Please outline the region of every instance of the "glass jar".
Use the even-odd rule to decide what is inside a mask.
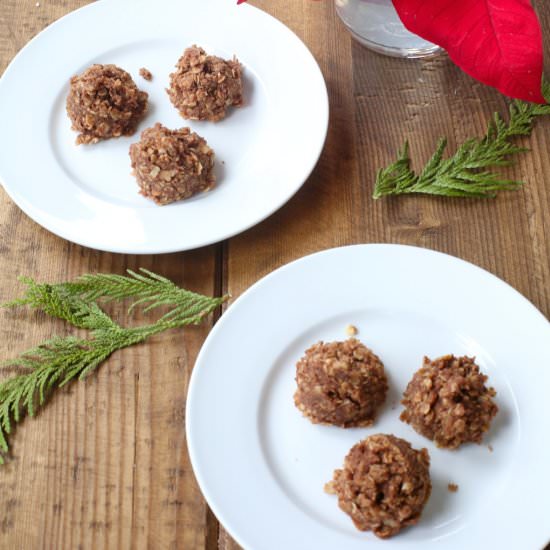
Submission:
[[[355,39],[365,46],[380,53],[397,57],[418,58],[432,55],[440,51],[439,46],[429,42],[408,31],[401,22],[391,0],[335,0],[337,14],[350,31]]]

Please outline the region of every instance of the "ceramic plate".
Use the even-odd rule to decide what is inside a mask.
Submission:
[[[487,272],[459,259],[424,249],[394,245],[360,245],[329,250],[309,256],[278,269],[245,292],[220,319],[205,342],[193,371],[187,402],[187,432],[190,455],[199,485],[218,519],[241,545],[250,550],[423,549],[542,548],[550,539],[548,512],[550,445],[547,440],[550,417],[550,324],[536,308],[508,285]],[[415,448],[427,447],[431,456],[432,493],[419,523],[388,540],[379,540],[370,532],[357,532],[348,516],[339,510],[336,497],[324,493],[323,488],[354,443],[373,433],[391,433],[410,441]],[[374,427],[346,429],[311,424],[293,405],[295,364],[307,347],[318,341],[344,340],[348,323],[359,328],[358,338],[382,357],[391,389]],[[455,451],[441,450],[399,420],[400,396],[425,355],[433,358],[450,353],[475,357],[497,392],[499,411],[482,445],[469,444]],[[460,486],[455,494],[448,490],[449,482]]]
[[[0,119],[3,125],[0,152],[0,178],[10,196],[31,218],[55,234],[79,244],[108,251],[131,253],[159,253],[195,248],[225,239],[258,223],[284,204],[307,179],[319,156],[325,139],[328,120],[327,90],[318,65],[303,43],[285,26],[267,14],[247,4],[237,6],[235,0],[202,0],[194,2],[177,0],[101,0],[61,18],[36,37],[17,55],[0,80]],[[162,208],[139,195],[135,179],[130,175],[129,146],[138,139],[139,132],[158,121],[171,128],[190,126],[216,151],[218,185],[213,191]],[[95,63],[115,63],[131,73],[138,87],[150,94],[150,110],[135,136],[77,147],[65,109],[69,78]],[[227,58],[236,55],[244,66],[245,107],[234,109],[221,123],[189,122],[181,118],[167,97],[168,76],[184,49],[193,44],[201,45],[207,52]],[[137,74],[142,66],[153,72],[153,82],[146,82]]]

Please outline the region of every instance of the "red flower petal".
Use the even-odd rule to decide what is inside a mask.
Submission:
[[[543,64],[542,34],[538,18],[529,0],[391,0],[405,26],[412,32],[443,47],[453,61],[467,73],[482,82],[495,87],[508,96],[538,103],[546,103],[541,91]]]

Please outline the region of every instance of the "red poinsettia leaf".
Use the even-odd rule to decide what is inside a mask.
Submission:
[[[507,96],[539,103],[545,103],[541,90],[543,63],[542,35],[539,20],[529,0],[392,0],[403,23],[410,31],[444,48],[452,60],[467,73],[482,82],[495,87]]]

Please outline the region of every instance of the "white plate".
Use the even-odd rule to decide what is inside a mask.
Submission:
[[[194,368],[187,400],[187,437],[192,464],[203,493],[219,520],[239,543],[249,550],[422,549],[540,549],[550,540],[548,510],[550,449],[548,430],[550,415],[550,323],[525,298],[499,279],[481,269],[453,257],[423,249],[394,245],[360,245],[329,250],[303,258],[271,273],[244,293],[225,313],[207,338]],[[419,524],[384,542],[371,533],[357,532],[348,516],[339,510],[336,497],[324,494],[323,487],[353,444],[372,433],[391,433],[409,440],[415,448],[427,447],[431,456],[432,494]],[[359,328],[358,338],[380,355],[390,379],[390,395],[373,428],[345,429],[310,424],[293,406],[295,363],[309,345],[318,341],[344,340],[349,322]],[[498,413],[483,445],[468,445],[456,451],[440,450],[398,419],[400,395],[425,354],[433,358],[447,353],[474,355],[497,392]],[[457,494],[447,491],[450,482],[460,485]]]
[[[317,63],[302,42],[286,27],[268,14],[246,4],[237,6],[235,0],[101,0],[69,14],[43,31],[18,54],[0,80],[0,118],[2,125],[0,152],[0,179],[16,204],[35,221],[62,238],[93,248],[123,253],[159,253],[190,249],[220,241],[255,225],[284,204],[307,179],[322,150],[328,125],[328,103],[326,87]],[[219,185],[211,192],[161,208],[138,194],[137,184],[130,174],[129,145],[138,140],[139,132],[159,121],[171,128],[189,126],[205,137],[216,153]],[[88,146],[74,146],[75,136],[64,108],[70,77],[94,63],[115,63],[131,73],[139,87],[150,94],[150,111],[135,135]],[[189,122],[181,118],[167,97],[168,76],[184,49],[196,42],[210,53],[229,58],[235,54],[244,65],[245,104],[219,123]],[[137,75],[143,65],[152,71],[154,78],[150,84]]]

